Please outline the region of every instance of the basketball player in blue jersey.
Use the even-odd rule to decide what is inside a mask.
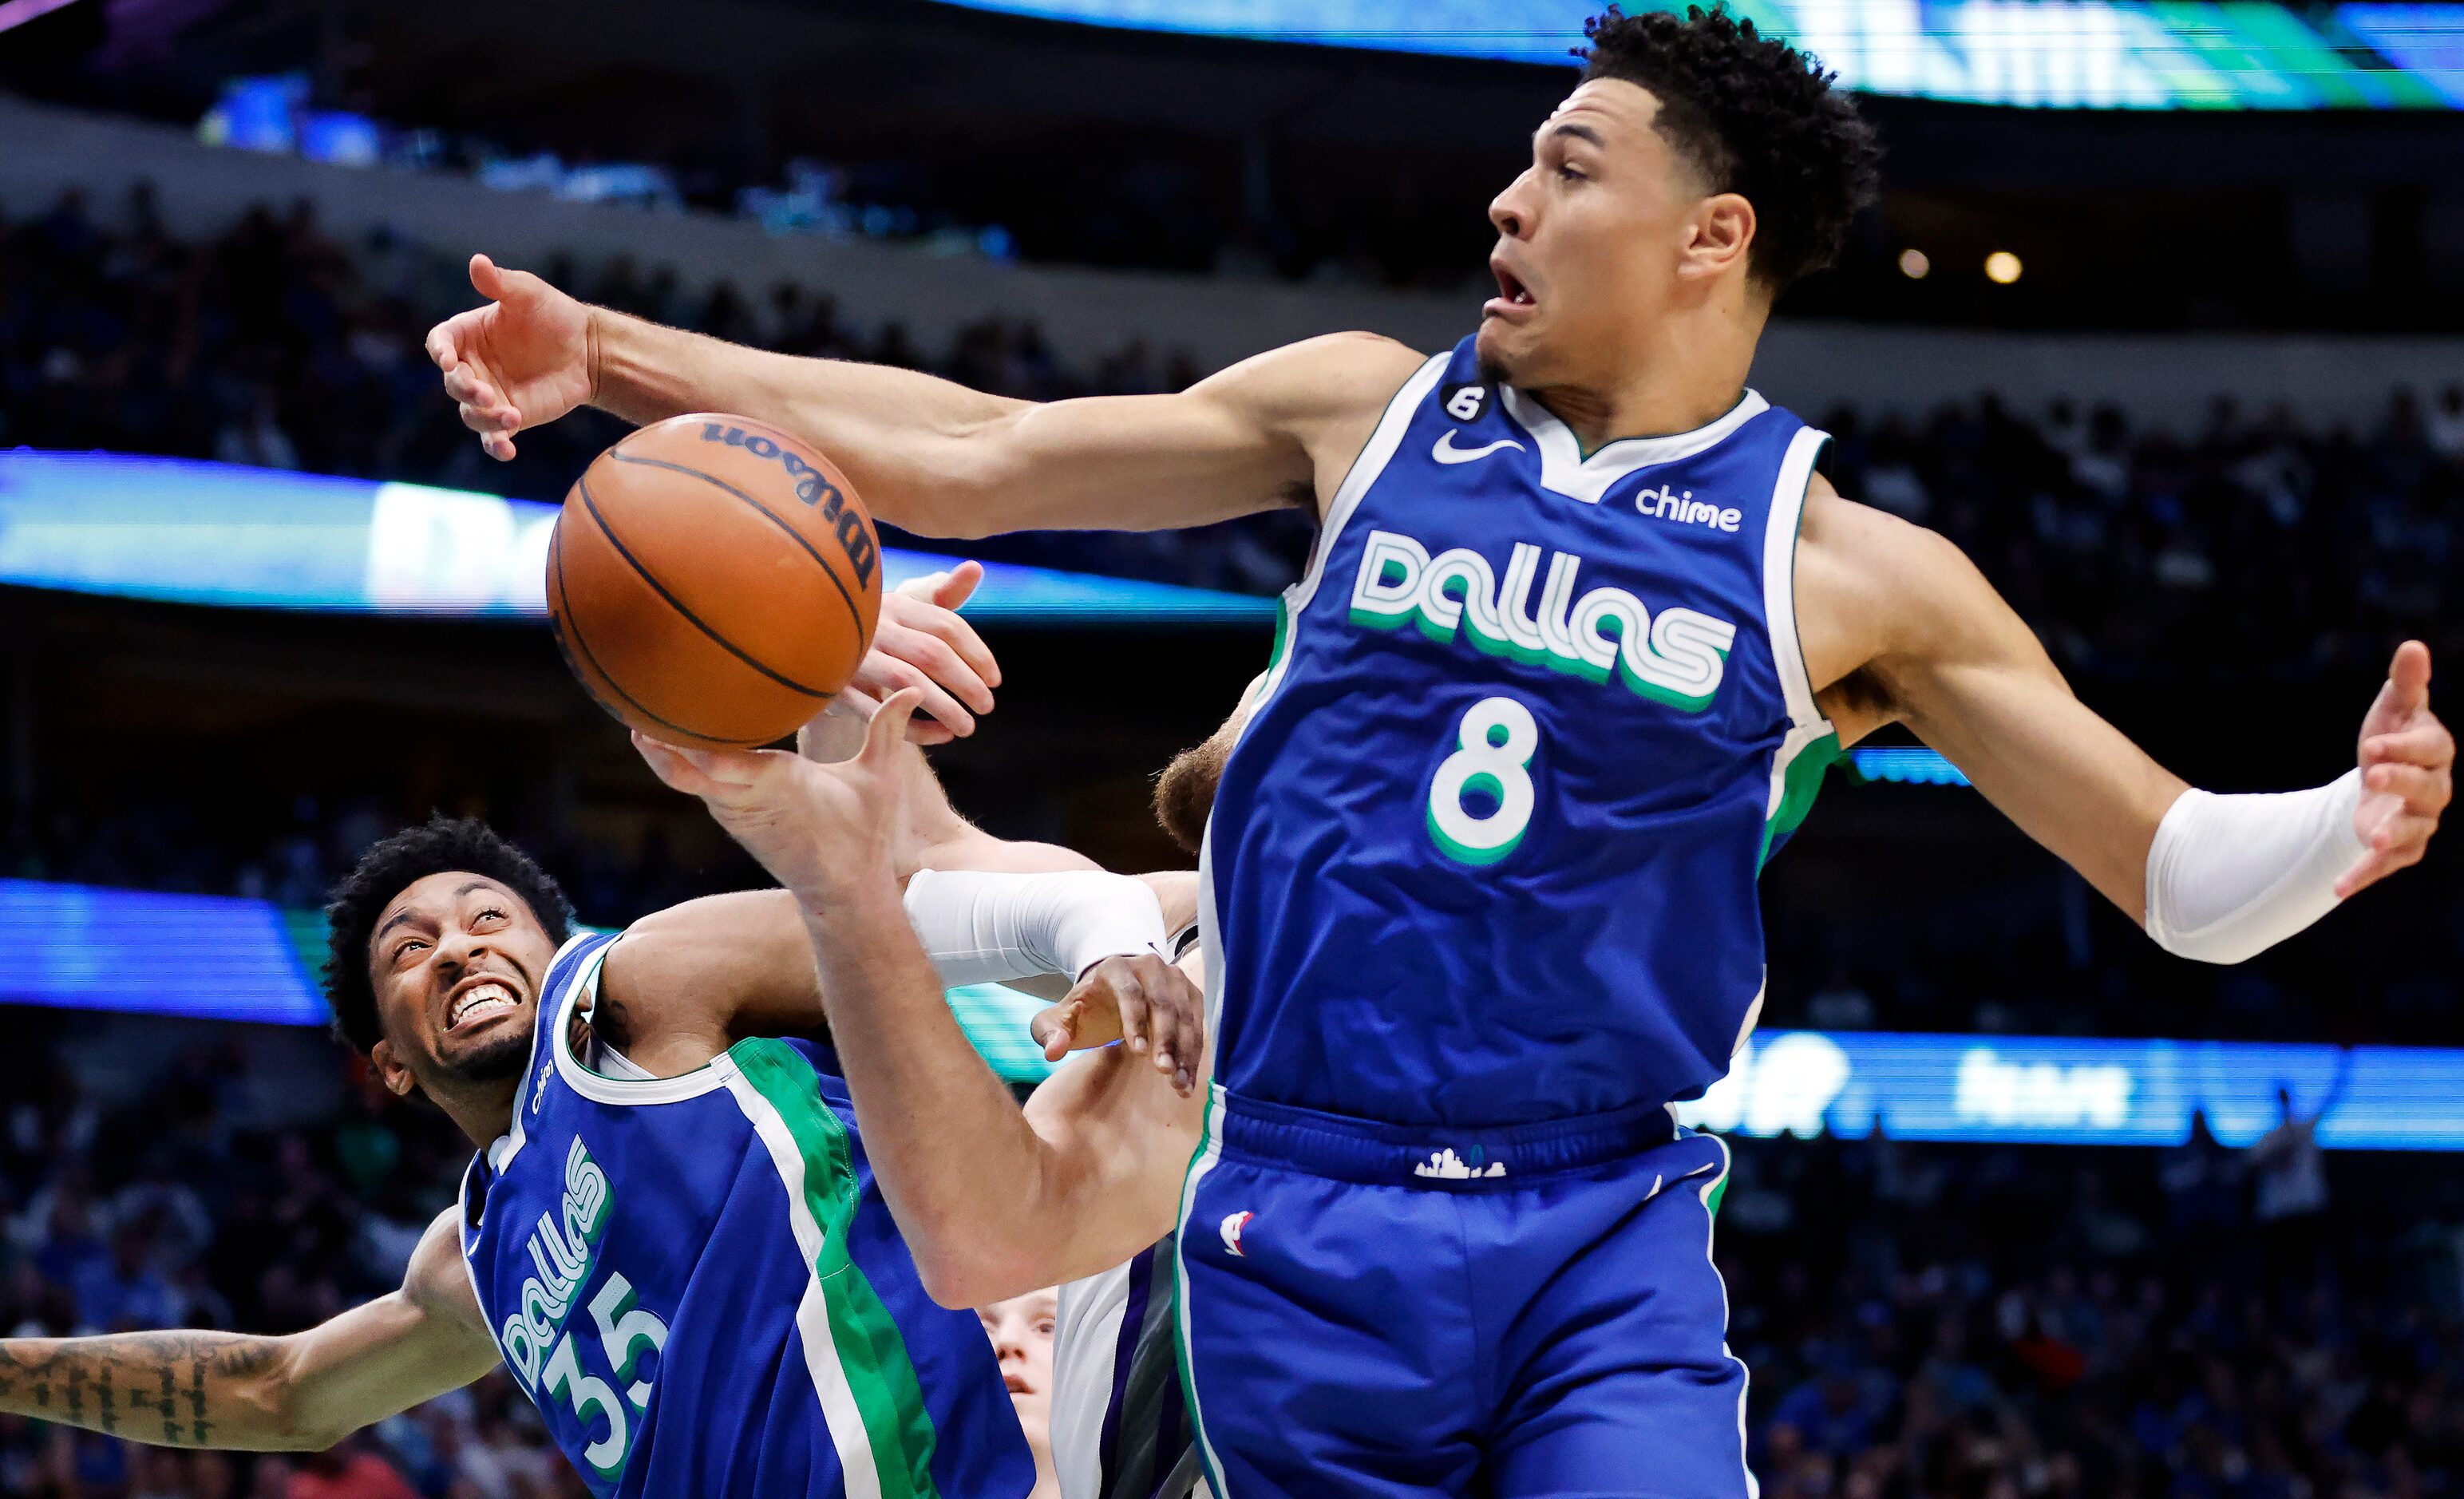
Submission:
[[[573,931],[562,893],[530,859],[479,824],[440,820],[380,842],[335,891],[327,986],[339,1027],[393,1092],[423,1091],[479,1146],[457,1204],[438,1217],[416,1249],[400,1291],[288,1338],[175,1331],[61,1340],[0,1339],[0,1409],[166,1444],[309,1451],[504,1364],[595,1495],[1022,1496],[1036,1475],[993,1355],[974,1315],[935,1307],[881,1199],[830,1050],[808,942],[793,899],[775,890],[690,901],[614,935]],[[911,749],[896,767],[918,786],[898,831],[910,915],[951,984],[1078,972],[1104,958],[1151,950],[1164,936],[1154,893],[1062,849],[997,842],[957,820]],[[911,664],[986,705],[973,667],[911,641]],[[924,631],[989,666],[979,643],[953,617]],[[903,723],[922,693],[891,694],[884,721]]]
[[[1667,1110],[1724,1074],[1764,990],[1756,873],[1806,812],[1825,761],[1885,724],[1904,724],[2173,953],[2233,962],[2304,928],[2358,890],[2419,859],[2450,797],[2453,740],[2428,707],[2429,652],[2405,642],[2362,723],[2354,770],[2309,792],[2221,797],[2189,787],[2077,700],[2028,628],[1947,540],[1839,496],[1815,470],[1824,436],[1744,386],[1774,297],[1830,260],[1875,180],[1872,134],[1815,61],[1727,16],[1611,13],[1594,24],[1582,80],[1534,135],[1531,165],[1493,200],[1497,286],[1473,338],[1430,358],[1371,335],[1330,336],[1259,355],[1177,394],[1027,404],[907,371],[762,354],[583,305],[535,277],[473,261],[483,305],[430,333],[447,391],[492,454],[583,401],[635,421],[723,408],[781,425],[835,458],[880,519],[931,536],[1067,527],[1165,528],[1300,503],[1323,520],[1258,703],[1224,765],[1200,870],[1213,1095],[1180,1197],[1178,1330],[1185,1382],[1216,1499],[1285,1494],[1745,1496],[1744,1371],[1724,1346],[1725,1297],[1708,1253],[1723,1147],[1678,1128]],[[929,1111],[868,1125],[891,1195],[926,1192],[930,1160],[885,1135],[958,1127]]]

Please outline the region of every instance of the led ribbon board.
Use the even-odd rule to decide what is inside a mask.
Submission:
[[[2329,1149],[2464,1150],[2464,1050],[2439,1049],[2204,1042],[1784,1031],[1759,1034],[1739,1053],[1729,1073],[1701,1099],[1679,1107],[1682,1119],[1714,1133],[1861,1138],[1879,1132],[1903,1140],[2170,1146],[2189,1140],[2193,1113],[2203,1113],[2215,1138],[2228,1146],[2249,1146],[2280,1120],[2277,1088],[2287,1088],[2303,1116],[2327,1107],[2316,1138]]]
[[[0,879],[0,1002],[323,1027],[331,1019],[316,982],[327,941],[325,920],[315,911],[285,911],[266,901]],[[1001,985],[984,983],[948,991],[952,1013],[995,1071],[1010,1082],[1039,1082],[1052,1071],[1027,1028],[1043,1002]]]
[[[1727,1077],[1679,1113],[1697,1128],[1757,1136],[1884,1134],[1904,1140],[2167,1146],[2187,1140],[2193,1112],[2203,1111],[2217,1140],[2247,1146],[2278,1121],[2277,1087],[2289,1088],[2305,1115],[2330,1104],[2317,1137],[2326,1148],[2464,1151],[2464,1050],[2204,1042],[1775,1031],[1752,1037]],[[317,912],[287,912],[263,901],[0,879],[0,1002],[321,1026],[329,1019],[313,979],[324,954],[325,927]],[[1040,1003],[995,985],[952,991],[949,1003],[979,1049],[1005,1078],[1032,1082],[1048,1072],[1024,1028]]]
[[[172,602],[350,612],[544,618],[543,564],[557,506],[464,491],[262,470],[194,460],[20,450],[0,452],[0,583]],[[1266,624],[1276,615],[1270,599],[995,562],[966,612],[979,620],[1048,624]],[[957,558],[893,548],[883,553],[886,585],[953,566]]]
[[[2284,109],[2464,107],[2464,17],[2453,5],[2358,4],[2303,11],[2250,0],[1729,0],[1731,10],[1812,51],[1856,90],[1983,103],[2046,107]],[[946,0],[976,9],[1124,28],[1564,65],[1604,0]]]

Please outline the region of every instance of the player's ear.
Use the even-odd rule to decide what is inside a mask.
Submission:
[[[369,1059],[373,1071],[383,1086],[395,1096],[407,1097],[416,1089],[416,1081],[387,1039],[380,1039],[369,1051]]]
[[[1720,192],[1701,200],[1692,216],[1689,240],[1681,258],[1679,275],[1711,280],[1745,265],[1757,225],[1751,202],[1736,192]]]

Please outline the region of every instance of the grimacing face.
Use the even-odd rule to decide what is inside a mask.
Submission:
[[[1490,261],[1501,294],[1485,303],[1476,342],[1481,364],[1518,388],[1612,384],[1628,350],[1648,343],[1642,331],[1659,323],[1727,262],[1703,255],[1705,231],[1733,233],[1736,226],[1712,224],[1715,204],[1730,215],[1743,211],[1749,236],[1751,210],[1737,194],[1708,194],[1699,172],[1653,125],[1661,105],[1647,90],[1621,79],[1592,79],[1575,88],[1533,135],[1533,163],[1491,202],[1490,216],[1500,234]]]
[[[474,873],[449,871],[424,877],[399,893],[379,916],[366,956],[383,1036],[370,1057],[389,1090],[407,1093],[411,1084],[496,1082],[520,1075],[530,1058],[539,993],[558,946],[523,899],[495,881]]]

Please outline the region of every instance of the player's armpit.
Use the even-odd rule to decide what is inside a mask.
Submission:
[[[0,1410],[154,1444],[246,1450],[324,1450],[357,1429],[478,1378],[499,1361],[466,1279],[457,1302],[442,1272],[462,1280],[450,1212],[424,1236],[402,1290],[356,1308],[309,1332],[279,1337],[196,1331],[132,1333],[82,1338],[0,1340]]]
[[[1808,498],[1795,573],[1797,610],[1808,670],[1828,712],[1840,714],[1843,742],[1897,720],[1958,766],[1997,807],[2137,920],[2145,915],[2146,858],[2158,826],[2186,785],[2078,699],[2028,627],[1957,547],[1941,536],[1840,497],[1818,476]]]

